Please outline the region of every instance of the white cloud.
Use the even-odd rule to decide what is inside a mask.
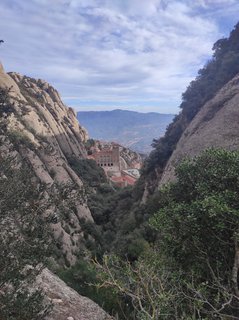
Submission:
[[[213,5],[215,6],[216,5],[223,5],[227,4],[228,5],[237,3],[237,0],[198,0],[199,4],[203,5],[205,7]]]
[[[1,55],[6,69],[13,70],[36,77],[41,77],[54,84],[70,104],[72,100],[82,106],[81,101],[91,100],[101,102],[106,101],[115,105],[119,102],[129,103],[129,108],[135,101],[140,101],[149,107],[151,101],[177,106],[180,102],[180,97],[189,82],[196,74],[197,69],[207,60],[211,53],[212,44],[222,34],[217,18],[217,14],[221,17],[223,7],[228,17],[230,9],[225,0],[198,0],[194,2],[187,0],[88,0],[51,0],[34,0],[30,2],[18,0],[2,0],[0,4],[0,22],[1,38],[5,39],[5,44],[1,48]],[[217,5],[217,13],[212,16],[212,9]],[[229,0],[231,6],[237,2]]]

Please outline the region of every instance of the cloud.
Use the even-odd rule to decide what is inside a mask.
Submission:
[[[6,69],[20,72],[38,78],[43,78],[57,87],[67,103],[81,106],[84,103],[93,101],[95,105],[106,103],[108,107],[122,103],[128,104],[129,108],[134,105],[153,107],[157,104],[160,113],[160,105],[172,105],[172,109],[167,111],[175,112],[176,108],[180,103],[181,94],[201,66],[210,58],[212,44],[223,35],[221,26],[218,20],[224,13],[225,17],[232,17],[232,6],[239,6],[235,0],[199,0],[195,1],[163,0],[52,0],[34,0],[30,1],[12,0],[2,0],[0,4],[0,22],[1,38],[5,39],[5,44],[1,48],[1,58]]]

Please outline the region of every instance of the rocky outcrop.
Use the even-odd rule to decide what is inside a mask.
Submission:
[[[89,299],[85,297],[81,296],[75,291],[69,287],[61,280],[55,275],[47,269],[44,269],[41,273],[37,278],[37,286],[42,289],[47,303],[52,303],[52,309],[48,315],[46,316],[45,320],[109,320],[113,319],[102,309],[95,303]]]
[[[0,151],[1,155],[11,154],[18,157],[20,161],[26,161],[33,172],[38,181],[46,185],[50,192],[45,199],[59,196],[62,191],[62,186],[67,186],[71,193],[67,197],[71,199],[71,210],[67,207],[64,208],[64,200],[61,201],[61,211],[67,216],[59,216],[57,223],[51,225],[52,232],[58,244],[59,248],[63,253],[67,262],[73,264],[83,235],[80,224],[80,219],[92,220],[91,214],[87,206],[83,195],[84,191],[83,184],[81,180],[72,169],[69,164],[68,160],[73,157],[78,158],[86,158],[86,152],[84,143],[88,138],[87,133],[79,124],[74,111],[63,104],[57,91],[45,81],[33,79],[16,73],[6,74],[0,64],[0,88],[8,90],[8,97],[13,109],[8,117],[3,113],[1,121],[5,121],[5,129],[1,133],[1,137]],[[60,209],[53,205],[51,209],[47,214],[58,213]]]
[[[121,147],[120,152],[120,156],[122,163],[121,168],[126,169],[131,168],[135,168],[140,169],[142,166],[142,162],[143,162],[142,158],[138,153],[131,150],[127,148],[123,147]]]
[[[177,166],[184,157],[194,157],[207,148],[214,147],[221,147],[230,150],[234,150],[239,149],[239,99],[239,75],[237,75],[218,92],[215,97],[206,103],[191,122],[182,135],[172,155],[168,161],[161,178],[159,181],[159,187],[171,181],[175,178],[175,166]]]

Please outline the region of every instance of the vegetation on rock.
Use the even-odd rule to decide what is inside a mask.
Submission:
[[[150,225],[158,232],[158,238],[152,250],[146,250],[137,261],[133,262],[123,260],[112,256],[103,258],[102,262],[95,265],[101,276],[101,286],[113,288],[124,298],[130,298],[134,311],[129,319],[237,319],[239,304],[239,283],[238,279],[239,269],[239,204],[238,197],[239,165],[239,152],[233,152],[212,149],[206,151],[193,160],[185,160],[177,169],[177,181],[166,186],[160,191],[159,211],[150,220]]]
[[[183,132],[187,126],[206,102],[213,97],[220,88],[239,72],[239,23],[227,39],[219,40],[214,46],[214,56],[200,72],[183,95],[182,111],[168,127],[165,137],[154,141],[154,150],[144,165],[143,176],[134,188],[128,188],[117,190],[108,185],[103,170],[99,168],[94,161],[77,158],[86,154],[85,149],[74,149],[74,145],[81,137],[70,135],[75,143],[65,145],[63,155],[68,157],[68,162],[59,162],[46,173],[52,186],[58,191],[51,194],[51,188],[30,172],[26,158],[7,157],[4,148],[11,154],[21,156],[17,152],[20,145],[33,152],[33,148],[25,135],[20,131],[7,131],[7,120],[15,111],[14,105],[10,102],[8,91],[0,90],[0,145],[3,149],[0,165],[0,249],[4,259],[0,259],[0,318],[12,320],[40,319],[45,317],[48,308],[44,304],[42,293],[37,290],[31,290],[30,282],[35,278],[48,254],[52,239],[48,233],[47,222],[53,222],[45,217],[47,209],[57,203],[56,207],[63,221],[55,248],[55,258],[65,267],[57,272],[63,279],[80,293],[88,296],[119,318],[129,320],[188,319],[237,319],[239,307],[239,152],[220,149],[209,149],[196,158],[184,160],[176,170],[176,181],[165,186],[157,192],[152,188],[153,193],[144,205],[141,202],[145,179],[158,179]],[[54,182],[57,166],[62,167],[67,164],[68,168],[63,173],[75,181],[80,177],[87,188],[87,205],[80,188],[81,180],[70,185]],[[66,244],[77,250],[78,260],[74,266],[70,265],[62,246]],[[76,233],[81,233],[87,250],[85,254],[79,252],[79,238]],[[88,214],[79,214],[89,205],[94,221],[87,219]],[[57,129],[59,117],[51,110]],[[67,133],[70,119],[66,118],[64,124]],[[81,206],[78,212],[75,203],[76,197]],[[48,151],[53,154],[50,163],[54,158],[54,147]],[[85,136],[84,132],[76,131],[80,135]],[[70,241],[62,242],[63,237]],[[61,156],[58,161],[66,160]],[[89,148],[93,141],[88,141]]]
[[[49,254],[51,239],[49,235],[46,220],[43,216],[43,212],[48,208],[47,204],[43,201],[45,186],[36,182],[31,172],[26,163],[20,163],[16,156],[12,156],[0,153],[0,224],[1,228],[0,239],[0,249],[2,257],[0,260],[0,318],[12,320],[43,319],[48,311],[48,306],[44,304],[42,292],[36,289],[31,288],[32,284],[37,275],[41,270],[44,262]],[[1,112],[0,131],[0,145],[4,145],[6,141],[6,124],[8,116],[15,110],[9,99],[8,90],[0,90],[0,108]]]
[[[198,75],[190,84],[187,89],[182,95],[181,111],[167,128],[165,136],[159,139],[155,139],[153,143],[154,148],[144,166],[143,171],[144,174],[142,179],[153,180],[159,178],[155,174],[157,168],[158,173],[162,172],[166,164],[182,134],[187,126],[206,102],[213,97],[218,91],[220,89],[239,72],[239,22],[232,31],[228,38],[221,39],[216,42],[213,47],[214,53],[212,58],[203,68],[199,70]]]
[[[0,239],[0,247],[1,255],[5,258],[0,260],[0,319],[18,320],[39,319],[44,318],[48,308],[44,305],[43,296],[39,290],[30,289],[33,282],[37,275],[41,270],[44,262],[49,254],[50,240],[48,232],[47,224],[42,215],[46,208],[43,201],[44,188],[40,184],[37,189],[32,182],[32,176],[28,169],[22,166],[19,171],[15,160],[11,158],[5,159],[1,158],[0,169],[0,224],[1,228]]]

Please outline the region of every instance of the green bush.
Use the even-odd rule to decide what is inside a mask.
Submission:
[[[113,254],[104,256],[101,262],[96,265],[99,275],[99,280],[102,287],[113,289],[122,297],[128,297],[130,306],[134,309],[129,315],[128,319],[148,320],[163,319],[203,319],[207,320],[220,319],[237,319],[239,304],[239,265],[238,261],[239,253],[239,200],[238,196],[239,184],[239,152],[209,149],[193,160],[187,159],[176,169],[177,181],[165,186],[160,191],[158,202],[159,210],[150,220],[150,224],[158,234],[157,240],[152,248],[140,236],[136,228],[132,234],[119,238],[119,247],[130,256],[131,255],[131,261],[124,256],[118,257]],[[156,206],[151,204],[151,209]],[[128,250],[124,249],[128,244]]]
[[[98,277],[98,273],[93,263],[89,261],[86,261],[81,258],[74,266],[66,270],[59,270],[58,273],[59,277],[80,294],[88,297],[94,301],[98,304],[108,312],[113,315],[119,315],[121,320],[124,317],[122,311],[127,312],[127,307],[123,300],[121,300],[115,290],[111,289],[107,289],[100,286],[100,283]]]
[[[88,186],[92,187],[96,187],[100,185],[101,183],[105,183],[107,182],[107,178],[106,177],[103,169],[99,167],[95,161],[91,159],[78,159],[74,157],[70,157],[69,156],[68,161],[72,168],[77,174]]]
[[[204,152],[198,157],[192,160],[186,160],[176,169],[177,181],[161,190],[161,208],[150,222],[159,232],[159,243],[161,254],[170,257],[174,260],[174,267],[182,271],[182,296],[188,297],[181,311],[189,315],[193,308],[200,319],[217,317],[221,319],[236,316],[239,305],[238,300],[238,279],[239,265],[237,261],[239,253],[239,202],[238,198],[239,178],[239,152],[211,149]]]
[[[32,150],[34,150],[36,147],[29,137],[23,132],[22,131],[18,131],[14,130],[16,131],[9,131],[7,135],[10,140],[18,150],[19,146],[23,145],[27,147]]]

